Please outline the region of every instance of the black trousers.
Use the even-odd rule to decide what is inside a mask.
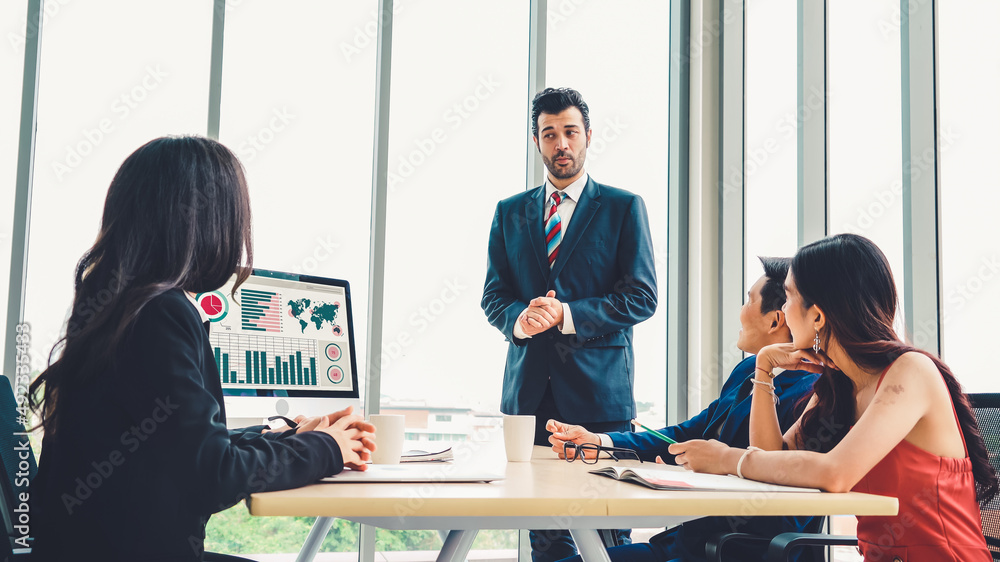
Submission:
[[[551,529],[547,530],[529,530],[529,536],[533,562],[553,562],[577,555],[577,550],[568,530]],[[541,402],[535,413],[535,445],[551,446],[548,440],[550,432],[545,429],[546,422],[550,419],[564,421],[558,411],[550,385],[547,385]],[[631,544],[631,529],[619,529],[617,530],[601,530],[600,533],[607,547],[611,547]],[[590,431],[596,433],[631,431],[629,419],[624,421],[601,422],[582,424]]]

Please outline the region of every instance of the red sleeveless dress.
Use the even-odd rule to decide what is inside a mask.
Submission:
[[[903,440],[895,447],[854,487],[853,491],[899,498],[898,516],[858,516],[857,532],[860,550],[866,562],[991,562],[992,558],[982,533],[980,512],[976,497],[972,466],[966,446],[966,458],[959,459],[939,457]],[[889,367],[880,376],[879,386]]]

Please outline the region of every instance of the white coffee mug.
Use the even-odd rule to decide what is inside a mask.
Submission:
[[[371,415],[369,420],[376,428],[375,437],[376,449],[372,454],[372,464],[399,464],[403,447],[405,424],[405,419],[404,415],[378,414]]]
[[[523,462],[530,461],[534,444],[535,424],[535,417],[530,415],[503,415],[503,426],[505,450],[508,462]]]

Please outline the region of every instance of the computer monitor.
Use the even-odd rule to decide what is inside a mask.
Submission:
[[[349,283],[343,280],[257,269],[237,290],[234,299],[230,296],[235,277],[219,290],[196,295],[198,305],[211,319],[209,336],[222,385],[229,428],[260,424],[269,416],[277,414],[293,417],[297,415],[315,416],[332,412],[352,404],[359,413],[360,407],[354,327]]]

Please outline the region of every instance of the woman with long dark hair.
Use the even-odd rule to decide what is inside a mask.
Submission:
[[[851,490],[895,497],[900,501],[897,517],[858,516],[859,547],[867,560],[962,562],[993,560],[982,535],[978,503],[995,497],[999,485],[971,409],[953,373],[938,357],[899,341],[893,326],[898,301],[894,282],[886,257],[868,238],[844,233],[805,246],[795,255],[786,282],[785,314],[794,343],[766,346],[757,356],[751,419],[751,448],[735,449],[714,441],[690,441],[669,447],[679,463],[694,471],[728,474],[782,484],[815,487],[838,493]],[[771,387],[776,368],[809,370],[822,374],[799,422],[783,435],[778,430]]]
[[[208,340],[208,329],[194,304],[193,294],[216,290],[236,275],[236,288],[248,277],[252,263],[250,200],[242,166],[233,153],[216,141],[195,136],[154,139],[134,152],[122,164],[109,187],[98,239],[77,265],[74,302],[64,338],[53,349],[54,360],[30,387],[45,433],[38,472],[31,489],[34,560],[201,560],[207,520],[211,514],[226,509],[254,492],[298,487],[349,467],[361,470],[374,447],[374,428],[347,410],[308,420],[297,431],[265,432],[265,426],[227,432],[220,380]]]

